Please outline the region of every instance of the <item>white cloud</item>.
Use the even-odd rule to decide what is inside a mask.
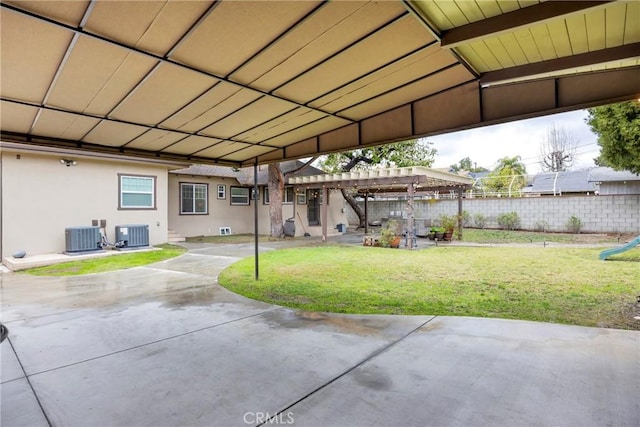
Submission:
[[[468,157],[479,166],[492,169],[499,159],[506,156],[511,157],[520,155],[527,167],[527,173],[537,173],[541,171],[540,164],[540,146],[544,141],[547,130],[553,123],[569,132],[578,142],[577,159],[573,169],[587,168],[594,165],[593,160],[599,154],[599,147],[596,143],[598,137],[592,133],[585,121],[588,115],[585,110],[581,110],[479,128],[426,138],[433,143],[438,152],[433,167],[446,167],[456,163],[464,157]]]

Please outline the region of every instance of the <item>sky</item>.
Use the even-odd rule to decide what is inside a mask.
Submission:
[[[578,170],[595,166],[593,160],[598,155],[600,150],[597,144],[597,136],[592,133],[585,120],[588,115],[586,109],[485,127],[425,138],[425,140],[432,142],[438,153],[433,164],[434,168],[447,167],[458,162],[467,156],[476,164],[491,170],[500,158],[507,156],[512,157],[520,155],[527,168],[527,173],[534,174],[542,171],[540,165],[541,158],[540,149],[545,140],[547,130],[554,124],[570,133],[577,141],[576,159],[572,170]]]

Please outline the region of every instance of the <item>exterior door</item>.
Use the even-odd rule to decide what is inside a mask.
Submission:
[[[310,189],[312,190],[307,190],[307,213],[308,223],[310,226],[314,226],[320,225],[320,206],[321,196],[318,190]]]

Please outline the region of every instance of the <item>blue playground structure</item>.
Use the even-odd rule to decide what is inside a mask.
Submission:
[[[602,251],[599,256],[599,260],[605,260],[611,256],[627,251],[639,245],[640,245],[640,236],[638,236],[625,245],[615,248]]]

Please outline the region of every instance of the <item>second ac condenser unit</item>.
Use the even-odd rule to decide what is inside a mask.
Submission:
[[[136,224],[132,225],[120,225],[116,226],[116,242],[124,242],[124,247],[144,247],[149,246],[149,226],[144,224]]]

